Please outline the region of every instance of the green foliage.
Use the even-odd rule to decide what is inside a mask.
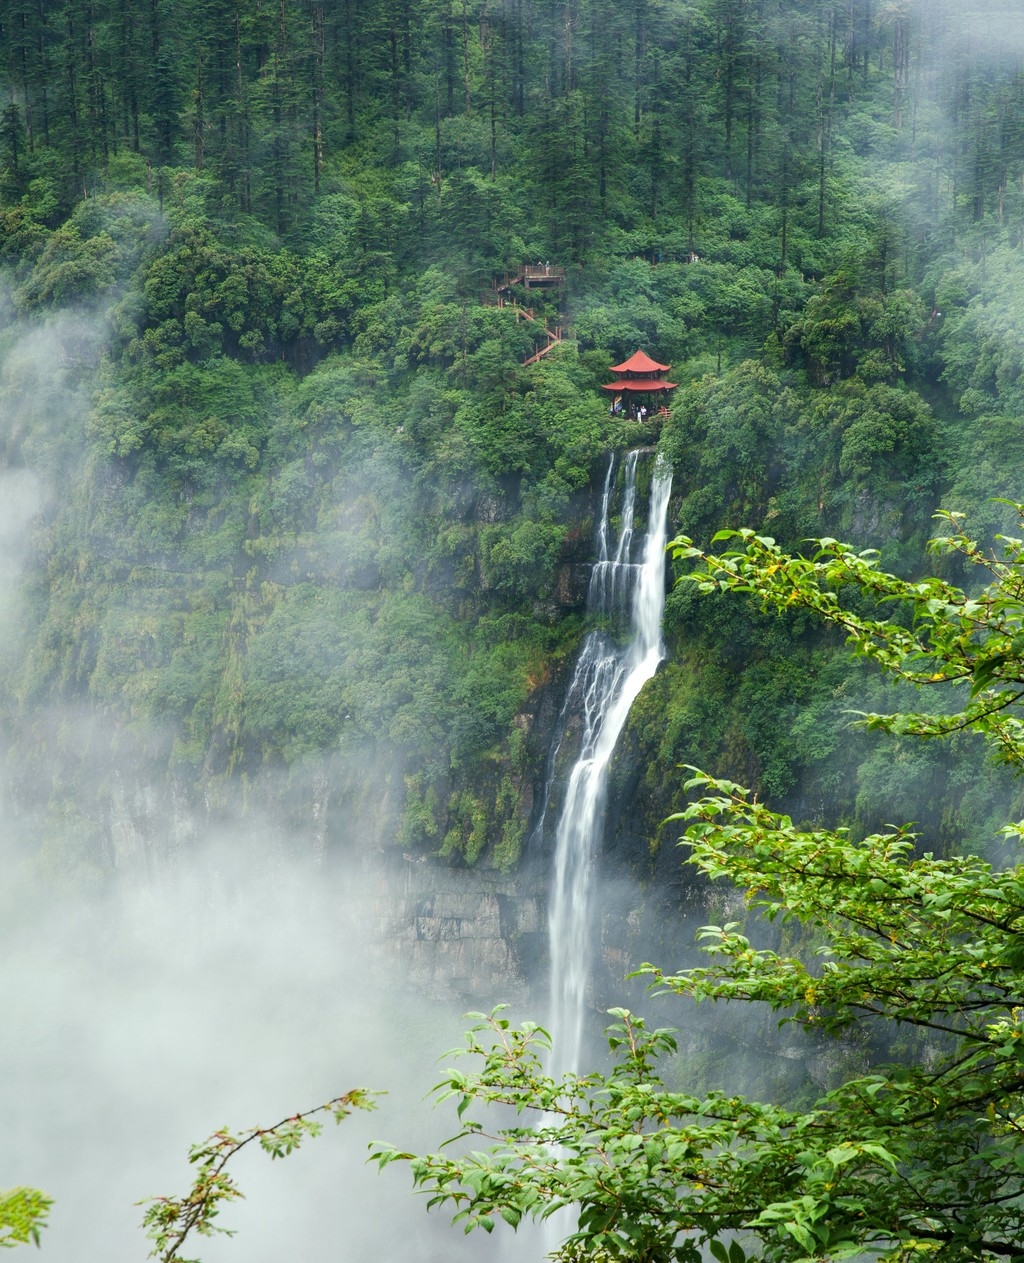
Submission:
[[[100,299],[109,299],[116,283],[126,281],[141,261],[154,237],[154,208],[144,196],[115,192],[79,203],[68,220],[40,239],[41,250],[24,249],[24,256],[34,262],[14,295],[22,310],[59,307],[83,303],[95,306]],[[43,181],[35,181],[34,199],[23,201],[18,209],[35,219],[53,213],[54,205]]]
[[[879,570],[876,550],[858,550],[824,539],[813,559],[788,558],[773,540],[748,530],[718,532],[714,542],[740,539],[746,548],[713,555],[700,552],[687,539],[676,544],[679,557],[705,560],[711,577],[698,580],[703,590],[754,591],[766,609],[807,608],[844,631],[854,652],[915,685],[970,683],[970,696],[949,713],[905,712],[892,716],[870,715],[864,720],[870,729],[923,737],[943,736],[967,728],[982,734],[1009,763],[1024,763],[1024,733],[1013,709],[1024,693],[1024,607],[1019,577],[1024,569],[1024,542],[1001,535],[1002,557],[987,554],[961,531],[962,514],[943,513],[938,516],[951,531],[931,543],[936,554],[954,554],[982,572],[988,584],[974,596],[938,577],[909,582]],[[880,622],[845,607],[836,588],[852,583],[876,602],[906,602],[912,613],[912,627],[904,627],[896,619]]]
[[[674,465],[683,469],[685,496],[680,516],[680,525],[695,533],[715,527],[724,519],[764,516],[780,459],[786,425],[796,422],[797,404],[775,373],[754,361],[746,361],[722,377],[707,375],[682,391],[662,441]]]
[[[22,666],[21,697],[84,697],[113,710],[137,737],[154,725],[165,732],[157,758],[209,778],[369,749],[402,760],[410,785],[425,775],[438,804],[430,829],[422,826],[412,794],[394,825],[404,844],[440,851],[445,837],[474,837],[471,845],[448,843],[446,857],[513,864],[526,828],[511,791],[489,776],[496,760],[509,775],[520,715],[553,653],[563,652],[577,628],[531,617],[552,596],[565,542],[572,495],[590,483],[592,465],[606,450],[608,417],[571,347],[540,372],[461,384],[462,353],[386,386],[359,356],[334,354],[299,382],[281,365],[255,365],[226,353],[180,362],[159,372],[128,343],[121,364],[107,363],[89,424],[97,483],[85,479],[67,504],[48,543],[58,564],[33,610],[35,652]],[[514,334],[514,316],[496,309],[470,323],[485,348],[498,325]],[[465,828],[444,806],[473,797],[478,822]],[[507,430],[487,423],[482,398],[504,407]],[[424,304],[447,284],[436,276],[424,278]]]
[[[6,1190],[0,1192],[0,1248],[10,1248],[19,1244],[40,1244],[40,1231],[45,1227],[50,1208],[54,1200],[38,1190],[22,1187]]]
[[[706,1247],[716,1259],[748,1256],[799,1261],[870,1257],[901,1263],[923,1255],[948,1263],[1013,1256],[1023,1230],[1020,1129],[1024,1026],[1018,1000],[1024,980],[1019,940],[1024,906],[1021,865],[998,869],[971,855],[945,860],[917,851],[912,833],[892,827],[856,842],[846,830],[798,826],[733,782],[697,772],[686,788],[699,794],[682,812],[689,863],[708,879],[737,885],[763,920],[789,927],[790,955],[755,945],[763,925],[732,922],[699,931],[709,963],[674,974],[643,966],[658,991],[698,1001],[761,1003],[820,1042],[872,1021],[883,1033],[916,1032],[908,1057],[893,1065],[867,1054],[805,1109],[718,1091],[698,1094],[665,1085],[674,1039],[622,1010],[611,1010],[612,1073],[547,1078],[541,1064],[548,1036],[530,1023],[515,1031],[498,1011],[471,1030],[466,1051],[475,1068],[448,1070],[437,1094],[456,1100],[461,1131],[441,1152],[421,1157],[384,1148],[374,1155],[381,1165],[404,1159],[432,1205],[448,1205],[468,1230],[574,1208],[579,1220],[556,1256],[697,1263]],[[950,514],[943,517],[950,533],[935,542],[937,553],[957,555],[986,578],[973,595],[939,578],[908,582],[881,570],[874,555],[825,539],[811,558],[792,556],[750,530],[721,532],[716,541],[739,545],[722,553],[704,552],[684,538],[673,546],[694,568],[686,577],[703,594],[745,593],[772,611],[808,610],[845,633],[856,654],[917,687],[950,686],[950,708],[866,715],[866,729],[932,739],[974,731],[1018,770],[1024,763],[1024,542],[1004,536],[997,556],[981,551]],[[900,604],[912,617],[883,619],[859,612],[851,593],[873,606]],[[491,1122],[493,1105],[516,1111],[521,1123]],[[1024,837],[1022,822],[1004,826],[1009,837]]]
[[[1019,222],[1020,103],[1012,51],[969,39],[962,11],[941,0],[910,37],[903,9],[874,14],[860,0],[824,14],[796,0],[767,9],[751,0],[705,0],[633,11],[599,0],[580,0],[568,27],[555,9],[525,15],[512,3],[497,11],[370,0],[357,11],[306,12],[297,0],[284,0],[278,10],[234,13],[188,1],[172,16],[141,8],[127,30],[120,9],[104,0],[80,22],[70,0],[44,13],[22,3],[0,35],[7,105],[0,128],[0,197],[25,212],[9,224],[7,240],[39,245],[32,223],[52,229],[52,208],[41,215],[40,181],[65,215],[82,199],[130,188],[153,195],[167,215],[202,210],[222,222],[254,224],[290,245],[312,241],[328,289],[358,304],[355,280],[373,288],[396,259],[441,260],[475,288],[527,257],[554,253],[569,263],[611,255],[669,261],[691,255],[736,269],[826,275],[841,258],[864,257],[884,282],[899,270],[901,253],[930,247],[938,220]],[[718,310],[724,327],[765,323],[764,285],[751,271]],[[855,201],[844,196],[844,182],[868,159],[875,169]],[[904,242],[888,211],[903,202],[917,230]],[[942,76],[925,73],[949,47],[962,53]],[[339,324],[328,310],[314,326],[329,341]],[[359,277],[347,266],[354,253],[365,256]],[[632,80],[620,72],[630,56],[637,61]],[[618,323],[615,307],[603,305],[602,318]]]
[[[107,453],[126,457],[148,446],[173,475],[207,479],[215,461],[254,469],[268,433],[267,415],[273,383],[273,374],[247,374],[235,360],[219,357],[207,359],[201,368],[185,361],[158,374],[147,374],[141,389],[111,390],[100,395],[90,424]]]
[[[116,245],[105,232],[83,241],[76,227],[69,224],[54,232],[50,237],[29,281],[21,288],[21,299],[27,305],[61,305],[93,297],[111,286],[115,278]]]
[[[822,409],[830,425],[842,433],[839,474],[858,484],[872,475],[876,483],[886,478],[903,478],[909,480],[929,473],[927,463],[934,450],[934,428],[929,408],[916,392],[880,384],[874,384],[862,389],[854,388],[838,397],[822,400]]]
[[[850,267],[825,278],[819,289],[808,300],[799,318],[786,330],[786,341],[805,355],[812,379],[822,385],[855,375],[867,380],[891,381],[905,373],[916,362],[916,342],[924,327],[926,315],[922,299],[910,289],[891,291],[871,284],[858,268]]]

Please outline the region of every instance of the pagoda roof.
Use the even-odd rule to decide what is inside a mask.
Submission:
[[[677,384],[662,380],[639,380],[629,379],[627,380],[618,380],[610,384],[602,385],[602,389],[612,392],[626,391],[631,392],[653,392],[663,390],[671,390],[677,388]]]
[[[641,350],[637,350],[634,354],[621,364],[611,368],[611,372],[622,373],[635,373],[664,372],[669,370],[670,366],[658,363]]]

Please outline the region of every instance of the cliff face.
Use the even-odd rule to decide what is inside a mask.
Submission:
[[[371,887],[369,939],[384,976],[393,987],[486,1010],[500,1002],[520,1006],[539,1003],[543,995],[543,969],[546,953],[544,884],[538,875],[509,876],[478,870],[458,870],[406,856],[371,863],[367,875]]]
[[[483,994],[497,976],[526,991],[544,972],[544,898],[550,856],[534,836],[555,726],[580,636],[595,513],[610,446],[646,437],[609,428],[591,373],[570,345],[512,382],[520,393],[488,410],[450,392],[430,367],[386,380],[341,355],[298,382],[280,370],[230,363],[133,386],[104,351],[111,327],[104,316],[66,316],[4,330],[3,529],[14,571],[3,602],[4,799],[29,852],[72,880],[116,880],[189,854],[210,832],[265,833],[300,863],[356,862],[390,879],[407,868],[417,874],[416,896],[402,894],[376,918],[396,953],[415,952],[415,977],[432,989],[453,969],[459,994]],[[637,883],[614,896],[603,936],[609,996],[624,961],[634,960],[674,907],[694,897],[662,821],[682,800],[680,764],[693,763],[757,786],[777,804],[872,824],[887,817],[892,768],[845,734],[847,710],[872,708],[867,688],[849,686],[839,650],[803,625],[774,625],[738,605],[698,601],[673,590],[665,619],[673,654],[637,700],[612,762],[605,847],[607,875]],[[798,539],[826,527],[860,529],[900,556],[919,535],[924,490],[896,522],[894,483],[868,497],[861,487],[821,509],[818,485],[835,453],[807,456],[799,400],[761,367],[745,365],[687,393],[660,439],[676,459],[679,492],[669,523],[698,532],[766,517]],[[926,825],[942,846],[961,832],[983,837],[995,809],[955,800],[940,759],[909,769]],[[757,453],[737,491],[722,418],[757,404]],[[245,417],[208,459],[190,426],[245,397]],[[109,435],[112,414],[163,428],[133,446]],[[230,447],[259,419],[251,450]]]
[[[469,570],[411,557],[412,570],[388,574],[380,559],[382,506],[391,483],[365,460],[362,498],[339,520],[345,492],[316,465],[306,471],[324,499],[301,535],[270,561],[250,545],[261,524],[253,505],[242,537],[223,539],[234,491],[218,506],[196,489],[175,497],[145,472],[88,456],[71,427],[95,386],[95,358],[51,379],[62,409],[42,417],[34,404],[47,373],[44,354],[29,354],[24,341],[17,426],[4,432],[7,459],[34,461],[39,469],[17,521],[12,493],[3,517],[14,574],[5,602],[2,780],[4,820],[22,855],[58,880],[88,888],[162,884],[168,874],[198,863],[213,841],[256,863],[290,860],[300,869],[350,871],[360,894],[361,924],[384,972],[399,987],[478,1005],[527,997],[544,970],[544,858],[513,873],[535,817],[573,636],[556,630],[583,607],[592,510],[588,492],[576,495],[558,537],[563,541],[531,610],[509,625],[502,694],[482,698],[497,682],[471,629],[491,580],[481,568],[481,532],[503,530],[511,512],[508,496],[471,490],[443,509],[452,530],[465,536]],[[527,617],[548,629],[549,646],[515,644]],[[417,574],[422,596],[402,605],[389,591]],[[47,354],[79,331],[53,328]],[[56,445],[42,456],[32,444],[48,432]],[[216,565],[209,549],[228,547]]]
[[[507,999],[537,1012],[547,989],[547,887],[552,857],[537,830],[577,640],[561,632],[538,666],[504,741],[456,764],[429,767],[412,743],[344,741],[332,754],[308,750],[286,763],[261,750],[250,734],[270,717],[255,710],[245,693],[275,647],[281,652],[278,693],[263,696],[278,709],[289,688],[299,702],[319,687],[321,708],[351,704],[324,669],[340,661],[332,644],[332,618],[345,619],[344,606],[329,604],[343,577],[323,572],[306,613],[275,639],[272,626],[296,597],[283,587],[259,592],[249,579],[224,588],[225,622],[211,594],[205,626],[198,621],[186,577],[162,564],[128,566],[124,557],[139,547],[132,534],[118,540],[106,519],[112,504],[123,503],[133,487],[101,464],[78,475],[70,497],[36,520],[37,553],[22,575],[31,598],[13,679],[31,687],[8,691],[8,740],[4,764],[5,801],[26,846],[73,882],[157,884],[204,853],[212,838],[261,864],[269,855],[315,872],[339,869],[353,874],[364,942],[390,985],[482,1008]],[[550,583],[532,615],[548,628],[579,628],[590,571],[595,508],[605,461],[595,465],[595,487],[574,497]],[[630,739],[611,800],[610,866],[649,883],[648,840],[640,822],[658,818],[659,805],[643,801],[643,748]],[[149,719],[140,703],[168,693],[168,675],[180,690],[199,686],[210,667],[219,672],[209,742],[199,761],[190,758],[187,744],[196,720]],[[609,996],[634,956],[639,923],[658,920],[635,887],[606,910],[603,937]],[[494,526],[495,499],[469,496],[460,510],[469,529]],[[178,627],[170,642],[163,586],[175,584]],[[181,654],[205,649],[208,660],[190,675]],[[627,839],[618,826],[631,819],[636,829]],[[571,732],[561,759],[574,758]],[[197,539],[207,530],[190,515]]]

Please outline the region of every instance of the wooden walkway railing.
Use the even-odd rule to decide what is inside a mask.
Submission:
[[[541,348],[532,355],[523,361],[523,366],[528,366],[535,363],[561,342],[563,334],[561,326],[556,326],[554,330],[549,329],[545,327],[545,332],[547,339],[546,345]]]
[[[544,330],[545,344],[522,362],[525,367],[535,363],[551,351],[553,347],[562,341],[564,332],[560,324],[551,329],[544,319],[538,318],[535,308],[521,306],[512,293],[513,286],[522,285],[528,289],[532,287],[561,286],[566,276],[566,269],[548,264],[521,265],[515,274],[506,273],[502,281],[494,280],[492,290],[484,293],[481,300],[485,303],[493,303],[502,308],[511,307],[517,321],[524,320],[536,323]]]
[[[502,289],[509,288],[514,285],[522,285],[528,288],[536,286],[562,285],[566,278],[566,268],[547,264],[538,263],[534,265],[528,264],[520,265],[516,273],[506,273],[502,282],[496,284],[497,288]]]

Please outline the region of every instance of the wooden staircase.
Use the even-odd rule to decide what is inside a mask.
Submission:
[[[546,344],[522,362],[523,366],[528,366],[538,361],[562,341],[563,333],[561,326],[556,326],[553,330],[545,326]]]
[[[492,290],[485,293],[482,298],[485,303],[492,303],[501,308],[511,308],[517,321],[526,320],[539,325],[543,331],[545,342],[521,363],[528,366],[537,362],[563,340],[564,330],[560,324],[550,328],[545,321],[537,317],[535,308],[522,306],[514,295],[513,286],[521,286],[525,288],[560,288],[566,277],[566,269],[546,264],[522,265],[515,274],[506,273],[502,280],[494,280]]]

